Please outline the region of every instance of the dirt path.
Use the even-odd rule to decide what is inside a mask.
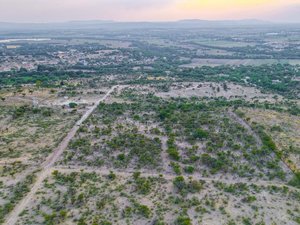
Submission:
[[[91,108],[87,110],[81,118],[73,127],[58,146],[48,158],[42,163],[41,167],[41,171],[37,174],[37,178],[29,193],[17,204],[12,212],[8,215],[4,224],[11,225],[16,224],[17,220],[18,220],[18,216],[26,207],[28,205],[38,189],[40,188],[43,183],[43,180],[53,171],[51,168],[67,147],[72,138],[74,137],[80,126],[92,113],[98,106],[102,102],[118,87],[118,85],[112,87],[105,95],[94,104]]]
[[[275,181],[255,180],[251,180],[240,178],[233,179],[214,177],[205,177],[199,174],[193,174],[191,175],[181,175],[187,180],[191,179],[196,180],[202,180],[208,182],[221,182],[227,184],[244,183],[248,185],[269,186],[283,187],[287,187],[286,183]],[[61,172],[69,173],[74,172],[82,172],[80,171],[91,173],[95,172],[100,175],[107,175],[111,172],[115,173],[117,176],[128,177],[132,177],[137,170],[132,169],[132,170],[128,169],[124,170],[118,170],[104,167],[98,168],[83,166],[70,167],[70,166],[59,166],[51,168],[52,171],[57,170]],[[142,177],[154,177],[161,176],[167,180],[172,180],[179,175],[175,175],[167,173],[161,173],[145,171],[140,170]],[[290,190],[300,191],[299,189],[289,186],[288,186]]]
[[[253,130],[248,123],[247,123],[235,113],[232,111],[228,111],[228,115],[242,126],[246,129],[249,134],[254,137],[255,140],[258,148],[261,148],[262,146],[262,142],[260,138]]]
[[[162,151],[161,156],[163,164],[163,170],[170,173],[171,169],[169,165],[168,158],[169,156],[167,152],[168,147],[167,145],[168,137],[166,136],[161,137],[160,139],[162,143]]]
[[[260,148],[263,146],[262,141],[260,137],[256,134],[248,123],[247,123],[234,112],[232,111],[228,111],[228,115],[242,126],[246,129],[247,129],[248,133],[253,136],[257,144],[257,147]],[[285,168],[285,170],[291,172],[293,174],[295,173],[288,163],[286,163],[284,159],[281,158],[280,165],[283,168]],[[275,153],[270,157],[275,157]]]
[[[135,170],[116,170],[108,168],[100,167],[102,168],[84,167],[57,167],[59,166],[54,167],[55,163],[62,154],[67,147],[72,138],[74,137],[80,126],[92,113],[102,101],[106,100],[106,99],[113,91],[119,87],[118,85],[113,87],[100,99],[90,108],[89,108],[81,118],[73,127],[58,146],[46,160],[42,163],[41,167],[41,171],[37,174],[37,178],[29,193],[17,204],[12,212],[7,216],[5,224],[9,225],[13,225],[17,222],[19,214],[27,207],[40,187],[42,187],[44,179],[51,174],[54,170],[58,170],[62,172],[78,172],[82,171],[89,172],[94,172],[101,175],[106,175],[113,171],[117,176],[121,176],[128,177],[132,176]],[[237,179],[231,178],[220,178],[204,177],[199,174],[192,175],[183,175],[184,178],[187,179],[203,180],[209,182],[217,181],[222,182],[227,184],[244,183],[250,185],[252,184],[264,186],[270,186],[285,187],[287,184],[274,181],[254,180],[250,181],[246,179],[236,178]],[[260,138],[244,120],[239,117],[233,112],[228,112],[231,117],[241,125],[254,137],[256,141],[258,146],[263,146]],[[141,171],[142,175],[147,177],[154,176],[158,176],[162,175],[165,179],[169,180],[173,180],[177,175],[175,175],[168,173],[161,174],[156,172]],[[167,146],[166,145],[167,138],[162,142],[164,150]],[[289,190],[295,190],[299,191],[300,190],[289,186]],[[168,170],[168,165],[164,165],[167,172]],[[163,158],[167,157],[167,154],[163,154]]]

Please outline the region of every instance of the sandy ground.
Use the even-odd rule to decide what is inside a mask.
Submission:
[[[260,102],[268,101],[271,102],[281,101],[282,97],[277,95],[277,100],[275,99],[275,95],[271,94],[267,94],[261,93],[261,91],[253,87],[249,87],[238,85],[231,83],[227,83],[228,89],[224,91],[223,84],[219,83],[207,82],[199,83],[193,82],[195,83],[180,83],[172,85],[168,92],[159,92],[155,93],[156,96],[164,98],[179,97],[185,98],[194,97],[207,97],[212,98],[223,97],[227,99],[232,99],[243,98],[248,101],[253,101],[257,100]]]
[[[48,176],[51,171],[51,168],[59,157],[63,152],[68,145],[70,141],[74,136],[82,123],[86,120],[102,101],[104,101],[117,87],[118,86],[114,86],[100,99],[89,109],[86,112],[81,118],[69,132],[59,145],[53,152],[46,160],[41,166],[42,170],[41,171],[38,175],[37,179],[35,183],[32,187],[29,193],[18,203],[14,209],[8,216],[6,220],[5,224],[10,225],[14,224],[17,222],[18,216],[26,207],[36,192],[42,184],[43,180]]]

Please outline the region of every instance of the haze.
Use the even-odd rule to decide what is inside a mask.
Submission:
[[[128,21],[165,21],[185,19],[202,19],[215,20],[238,19],[256,19],[280,22],[300,22],[300,0],[150,0],[152,1],[144,0],[0,0],[0,21],[11,22],[58,22],[74,20],[98,20],[103,19],[107,20]]]

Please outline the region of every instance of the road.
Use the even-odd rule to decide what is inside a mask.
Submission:
[[[10,225],[15,225],[18,219],[18,216],[29,204],[40,187],[42,187],[44,179],[51,174],[54,170],[58,170],[62,172],[78,172],[82,171],[89,172],[94,172],[100,175],[107,175],[112,171],[118,176],[122,176],[127,177],[132,176],[135,170],[129,170],[123,171],[113,170],[106,168],[77,167],[54,167],[55,163],[59,158],[67,147],[69,143],[75,135],[79,128],[82,123],[89,117],[98,106],[102,102],[119,86],[117,85],[112,87],[109,91],[90,108],[86,111],[82,117],[80,118],[58,146],[41,165],[41,171],[37,174],[37,178],[29,193],[17,204],[12,212],[7,216],[5,224]],[[182,175],[187,179],[191,178],[195,180],[203,180],[209,182],[217,181],[222,182],[227,184],[244,183],[251,185],[252,184],[267,186],[271,186],[274,185],[278,187],[285,187],[286,184],[274,181],[252,180],[228,178],[214,178],[204,177],[199,174],[195,174],[193,175]],[[239,117],[233,112],[229,111],[229,115],[245,128],[256,140],[258,147],[261,147],[262,145],[261,139],[259,137],[245,121]],[[177,176],[175,175],[167,173],[162,174],[163,178],[168,180],[172,180]],[[149,177],[152,176],[159,176],[159,173],[152,173],[145,171],[141,171],[143,176]],[[298,191],[298,188],[289,187],[290,190],[294,190]]]
[[[67,147],[72,138],[74,137],[80,126],[93,112],[98,106],[102,102],[117,88],[119,87],[118,85],[114,86],[100,99],[90,108],[86,111],[82,117],[80,118],[58,146],[48,157],[41,165],[41,171],[37,174],[37,178],[30,191],[15,207],[11,213],[7,216],[5,224],[9,225],[13,225],[17,222],[19,214],[23,211],[33,198],[36,192],[43,184],[43,180],[52,172],[52,168],[58,159]]]

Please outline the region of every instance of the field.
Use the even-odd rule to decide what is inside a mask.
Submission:
[[[74,93],[67,99],[63,96],[68,94],[62,88],[58,89],[44,89],[28,86],[14,91],[10,89],[1,90],[0,115],[0,132],[1,136],[0,143],[0,152],[1,156],[0,165],[0,172],[1,176],[0,180],[1,186],[0,208],[1,210],[0,221],[3,222],[4,215],[12,210],[14,205],[30,190],[30,186],[35,182],[35,175],[38,171],[40,166],[60,143],[75,123],[92,103],[97,99],[101,98],[105,90],[86,95],[78,90],[81,93],[80,102]],[[77,101],[75,109],[70,107],[69,103]],[[82,99],[88,99],[83,102]]]
[[[299,191],[287,184],[293,177],[292,171],[272,151],[268,150],[261,138],[240,116],[241,112],[235,112],[231,109],[202,99],[176,98],[160,98],[150,93],[160,92],[148,86],[121,86],[108,97],[80,127],[77,133],[54,167],[46,171],[45,176],[30,204],[21,214],[17,224],[75,224],[172,224],[184,221],[194,224],[228,224],[259,223],[296,224],[299,204]],[[181,87],[180,91],[185,92],[187,87]],[[245,114],[252,110],[242,109]],[[195,82],[196,86],[205,84]],[[278,220],[278,211],[282,215]],[[174,88],[181,85],[174,83]]]
[[[153,175],[144,175],[137,173],[98,173],[98,171],[77,172],[65,170],[60,171],[54,170],[45,181],[37,193],[35,203],[21,215],[22,224],[55,224],[59,223],[68,224],[174,224],[183,224],[188,222],[194,224],[226,224],[231,223],[246,224],[261,223],[265,221],[269,224],[293,224],[295,208],[299,207],[299,193],[287,188],[249,183],[228,183],[220,181],[208,181],[179,176],[177,177]]]
[[[232,47],[240,47],[255,46],[256,43],[250,42],[235,41],[231,40],[232,41],[226,40],[222,40],[206,39],[192,40],[194,39],[190,40],[192,43],[199,44],[207,46],[223,48]]]
[[[144,225],[300,225],[300,77],[299,30],[296,25],[252,26],[237,25],[230,27],[203,25],[201,21],[174,23],[71,23],[52,30],[45,24],[41,32],[38,27],[31,31],[3,31],[0,24],[0,101],[0,224],[13,225],[52,225],[56,224],[77,225]]]
[[[286,162],[287,157],[280,157],[270,143],[264,141],[262,133],[270,133],[279,150],[288,145],[287,138],[278,139],[273,135],[271,125],[257,129],[252,123],[264,124],[269,118],[263,119],[266,115],[273,115],[274,120],[283,119],[290,135],[289,143],[294,143],[297,149],[298,125],[291,122],[297,118],[276,112],[270,114],[265,110],[255,111],[255,120],[250,118],[254,109],[242,108],[237,111],[234,107],[223,103],[243,98],[250,103],[267,102],[278,105],[285,98],[261,93],[258,89],[236,85],[231,83],[224,84],[199,82],[174,82],[165,90],[165,86],[155,85],[119,85],[105,98],[76,130],[68,140],[66,147],[59,147],[59,154],[43,151],[47,133],[52,132],[53,143],[48,138],[48,149],[54,149],[64,135],[86,109],[85,104],[78,102],[77,111],[54,104],[60,98],[58,94],[47,95],[47,90],[37,90],[31,94],[36,94],[36,99],[48,99],[40,102],[53,108],[26,106],[26,96],[6,96],[2,112],[5,142],[11,146],[16,143],[15,149],[2,159],[6,162],[2,169],[2,200],[3,207],[29,194],[24,207],[17,209],[20,214],[17,224],[94,224],[171,224],[186,221],[193,224],[259,223],[263,221],[270,223],[278,223],[278,211],[282,212],[280,223],[296,224],[299,204],[299,191],[288,184],[294,179],[293,170]],[[49,154],[56,158],[48,169],[39,171],[32,166],[43,162]],[[23,189],[20,195],[9,191],[12,184]],[[291,161],[299,162],[296,151],[291,153]],[[15,101],[21,101],[23,97],[25,101],[17,106],[9,106]],[[13,112],[12,118],[4,117],[9,111]],[[103,93],[107,93],[107,87],[100,87]],[[23,126],[21,134],[15,129]],[[18,144],[23,142],[22,147],[18,151]],[[98,99],[104,96],[98,93]],[[44,177],[36,182],[37,177]],[[8,146],[2,145],[4,151]],[[95,99],[97,94],[92,92]]]
[[[184,67],[191,68],[205,66],[212,66],[231,65],[248,65],[257,66],[267,64],[271,65],[272,64],[286,64],[286,63],[294,65],[298,65],[300,64],[300,60],[292,60],[278,59],[280,60],[272,59],[200,59],[194,58],[191,63],[183,65],[181,66]]]

